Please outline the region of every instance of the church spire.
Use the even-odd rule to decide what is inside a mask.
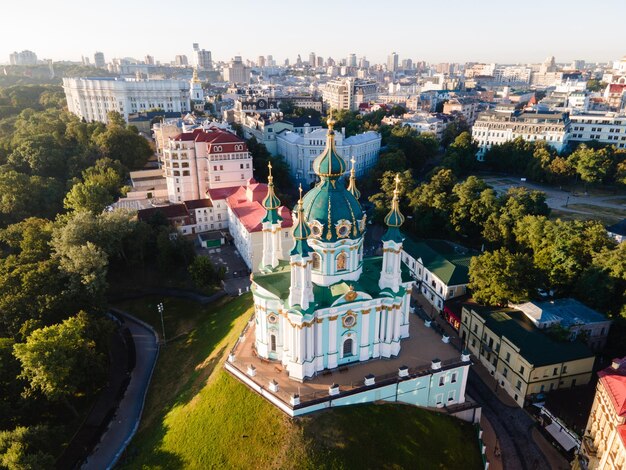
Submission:
[[[357,200],[359,199],[361,194],[359,190],[358,190],[356,186],[355,167],[355,160],[353,156],[351,160],[352,165],[350,173],[349,185],[347,189]]]
[[[311,232],[309,227],[304,219],[304,216],[302,200],[302,188],[300,184],[299,189],[299,198],[296,209],[296,223],[293,229],[294,246],[290,253],[292,255],[298,254],[305,257],[311,250],[307,242],[307,240]]]
[[[268,191],[266,196],[262,202],[263,206],[266,210],[266,215],[262,222],[268,222],[275,223],[282,220],[282,219],[278,213],[278,208],[282,205],[279,199],[276,195],[274,189],[273,177],[271,172],[272,168],[271,162],[268,162]]]
[[[392,206],[390,211],[386,216],[384,220],[386,225],[388,226],[388,230],[383,237],[383,241],[386,240],[401,241],[402,239],[399,228],[404,222],[405,218],[401,212],[399,206],[399,199],[398,195],[399,191],[398,187],[399,185],[400,179],[398,174],[396,174],[395,181],[395,188],[393,193]]]
[[[197,71],[197,67],[195,67],[193,68],[192,83],[201,83],[199,79]]]
[[[326,178],[335,180],[342,176],[346,170],[346,164],[344,160],[337,152],[335,146],[335,140],[334,127],[335,121],[332,117],[332,109],[330,115],[327,121],[328,127],[326,146],[324,150],[313,162],[313,168],[316,174],[321,178]]]

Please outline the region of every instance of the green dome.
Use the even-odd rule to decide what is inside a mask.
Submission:
[[[333,126],[334,122],[331,117],[327,122],[329,126],[328,129],[326,147],[322,153],[313,161],[313,169],[317,175],[323,178],[332,178],[336,179],[342,176],[346,171],[346,163],[342,157],[337,152],[335,147]]]
[[[365,231],[364,216],[360,205],[356,198],[345,187],[344,182],[324,178],[311,190],[305,196],[303,200],[303,214],[311,230],[311,238],[316,238],[326,242],[332,242],[343,239],[354,239],[362,237]]]

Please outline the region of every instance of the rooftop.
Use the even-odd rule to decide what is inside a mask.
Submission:
[[[624,219],[619,222],[610,226],[607,226],[606,228],[608,232],[613,233],[619,235],[626,235],[626,219]]]
[[[528,302],[514,307],[523,312],[536,324],[557,322],[566,329],[576,325],[596,323],[604,322],[608,321],[605,316],[574,299],[570,298],[539,302]]]
[[[429,239],[416,241],[407,236],[403,243],[403,247],[404,251],[417,260],[421,260],[423,265],[432,273],[448,286],[457,285],[463,285],[469,283],[469,266],[471,258],[478,253],[450,242],[442,240],[431,240]]]
[[[467,305],[466,308],[470,309],[480,315],[485,321],[487,327],[500,337],[505,337],[519,349],[522,356],[535,367],[592,357],[595,355],[580,341],[556,341],[535,327],[523,312],[514,309],[489,307],[474,305]]]
[[[610,396],[614,406],[614,410],[619,416],[624,417],[626,416],[626,357],[619,359],[614,359],[612,365],[599,372],[598,375],[607,392]]]
[[[262,220],[266,214],[266,210],[261,203],[269,191],[266,184],[253,182],[252,181],[246,186],[242,186],[226,198],[228,205],[248,232],[257,232],[262,230]],[[293,225],[291,211],[284,206],[278,208],[278,214],[283,218],[282,227],[287,228]]]
[[[362,273],[358,281],[342,281],[327,287],[313,284],[313,291],[315,299],[315,309],[330,307],[337,299],[343,296],[353,287],[355,291],[367,293],[373,297],[377,297],[381,291],[378,285],[382,264],[382,257],[372,257],[364,258],[363,263]],[[284,300],[288,298],[291,279],[290,267],[288,262],[281,262],[276,271],[268,274],[255,274],[254,278],[254,282],[279,298]],[[409,282],[412,280],[408,268],[402,263],[402,278],[403,282]]]

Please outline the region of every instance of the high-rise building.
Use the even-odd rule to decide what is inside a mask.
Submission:
[[[317,67],[322,67],[324,66],[324,62],[323,57],[319,56],[317,58]]]
[[[369,80],[360,80],[352,78],[340,79],[331,80],[325,85],[322,93],[324,102],[327,108],[345,110],[356,111],[361,103],[368,103],[376,99],[377,93],[377,82]]]
[[[309,66],[312,67],[316,67],[316,56],[314,52],[311,52],[309,55]]]
[[[150,55],[146,55],[144,59],[144,63],[147,65],[154,65],[155,63],[154,57]]]
[[[249,83],[250,75],[250,68],[245,66],[243,63],[241,56],[235,56],[231,61],[229,65],[223,69],[224,80],[230,83],[239,84],[245,84]]]
[[[412,68],[412,61],[409,57],[408,59],[403,59],[402,62],[402,69],[405,70],[411,70]]]
[[[105,58],[103,53],[101,52],[95,52],[94,55],[94,63],[96,68],[105,68],[106,66]]]
[[[265,67],[265,57],[263,56],[259,56],[257,60],[257,64],[255,64],[259,67]]]
[[[37,55],[33,52],[28,50],[24,50],[18,53],[17,51],[11,54],[10,55],[10,65],[37,65]]]
[[[577,70],[582,71],[585,67],[585,61],[583,60],[574,60],[572,63],[571,67],[573,70]]]
[[[175,65],[178,66],[187,66],[188,64],[188,60],[186,55],[176,55],[175,58]]]
[[[301,65],[302,67],[302,60],[300,54],[298,54],[296,61],[296,66],[300,67]]]
[[[326,65],[329,67],[331,67],[335,65],[336,64],[335,60],[331,57],[328,57],[327,62],[326,60]]]
[[[368,69],[370,65],[369,61],[367,60],[365,56],[359,59],[359,65],[358,63],[359,68],[364,69]]]
[[[387,61],[387,70],[391,72],[394,72],[398,70],[398,60],[399,60],[397,52],[393,52],[388,56]]]
[[[276,66],[276,64],[274,60],[272,55],[267,55],[266,60],[266,64],[268,67],[272,67]],[[288,65],[288,61],[287,64],[285,65]]]
[[[82,65],[85,66],[90,66],[90,61],[89,57],[85,56],[82,56],[81,59]]]
[[[347,65],[351,67],[356,67],[357,65],[357,58],[355,53],[350,53],[348,58]]]
[[[208,70],[212,69],[212,59],[211,52],[204,49],[196,51],[196,65],[199,70]]]

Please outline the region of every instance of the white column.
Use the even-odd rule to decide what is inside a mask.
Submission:
[[[323,359],[324,355],[323,348],[323,322],[316,322],[315,326],[316,328],[316,348],[315,352],[316,356],[316,370],[322,370],[323,366]]]
[[[313,360],[314,356],[314,336],[313,334],[314,324],[311,324],[311,326],[307,327],[307,360]]]
[[[304,326],[303,328],[298,330],[298,335],[300,343],[299,346],[299,361],[300,363],[304,363],[306,359],[307,349],[307,345],[306,330]]]
[[[385,337],[387,343],[391,342],[393,334],[393,309],[388,309],[386,312],[386,333]]]
[[[337,317],[335,316],[329,323],[329,343],[328,350],[329,348],[328,361],[328,368],[333,368],[337,366],[337,337]]]
[[[361,316],[362,325],[361,330],[361,346],[359,356],[359,360],[363,361],[369,359],[369,346],[370,342],[369,333],[371,316],[368,312],[367,314],[362,313]]]
[[[399,340],[400,338],[400,328],[402,320],[402,313],[400,309],[400,307],[394,309],[394,332],[393,339],[395,340]]]

